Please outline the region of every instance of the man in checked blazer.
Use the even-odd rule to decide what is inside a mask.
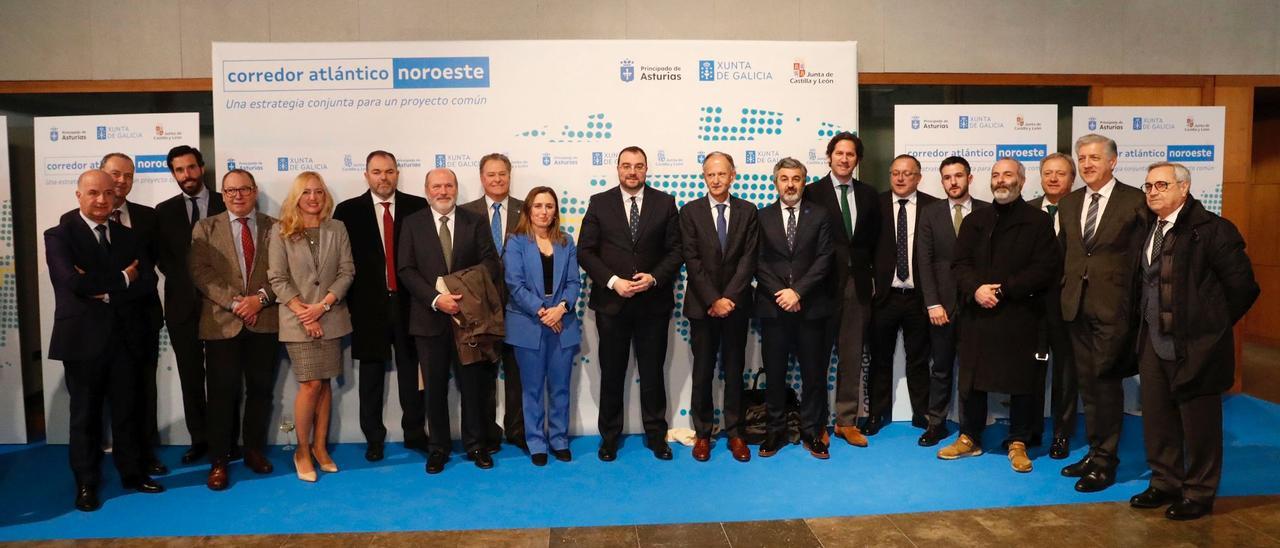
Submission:
[[[278,360],[278,311],[268,278],[269,234],[277,220],[257,211],[257,185],[251,173],[237,168],[224,174],[222,185],[227,201],[227,212],[202,219],[193,228],[189,265],[191,278],[202,298],[198,336],[205,342],[207,363],[209,454],[212,465],[207,481],[210,490],[223,490],[229,486],[228,453],[236,441],[236,411],[242,399],[244,404],[242,425],[245,465],[257,474],[269,474],[274,468],[264,455],[274,396],[275,376]]]
[[[683,314],[691,321],[691,343],[693,358],[691,413],[696,435],[692,456],[699,461],[709,461],[714,418],[713,382],[718,356],[725,381],[723,401],[724,428],[731,453],[736,460],[743,462],[750,460],[750,451],[741,437],[743,376],[748,328],[753,303],[751,283],[757,262],[758,227],[755,208],[750,202],[730,195],[730,189],[736,175],[732,157],[719,151],[707,155],[703,163],[703,176],[708,195],[686,203],[680,210],[681,239],[687,274]]]
[[[1086,433],[1090,448],[1087,457],[1062,469],[1063,476],[1079,478],[1074,488],[1082,492],[1100,491],[1114,484],[1123,409],[1122,379],[1137,373],[1132,348],[1131,302],[1134,297],[1133,284],[1136,263],[1130,253],[1145,236],[1150,214],[1142,191],[1116,180],[1113,175],[1118,156],[1116,142],[1104,136],[1089,133],[1075,142],[1079,174],[1087,185],[1062,198],[1059,213],[1061,239],[1066,247],[1062,291],[1062,315],[1072,338],[1081,398],[1084,405]]]

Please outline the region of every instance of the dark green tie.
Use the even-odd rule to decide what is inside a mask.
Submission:
[[[851,239],[853,234],[853,229],[851,220],[849,203],[848,198],[849,184],[842,184],[839,185],[841,192],[840,198],[842,215],[843,222],[847,237]]]

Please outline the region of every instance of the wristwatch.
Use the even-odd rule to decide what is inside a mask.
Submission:
[[[270,300],[264,293],[259,293],[258,296],[260,304],[264,307],[270,305]]]
[[[322,306],[325,312],[329,312],[332,308],[330,304],[327,303],[322,301]]]

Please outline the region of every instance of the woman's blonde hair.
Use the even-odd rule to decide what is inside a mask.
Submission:
[[[280,217],[281,235],[283,239],[298,239],[304,231],[302,213],[298,204],[308,183],[313,180],[318,181],[323,189],[325,196],[325,202],[320,214],[321,222],[330,218],[335,206],[332,195],[320,174],[313,171],[304,171],[295,178],[288,194],[282,204]]]

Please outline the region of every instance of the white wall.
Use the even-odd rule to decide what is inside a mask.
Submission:
[[[346,41],[600,38],[656,39],[857,40],[860,72],[977,72],[1124,74],[1280,74],[1280,2],[1271,0],[441,0],[0,0],[0,80],[189,78],[210,76],[211,41]]]

